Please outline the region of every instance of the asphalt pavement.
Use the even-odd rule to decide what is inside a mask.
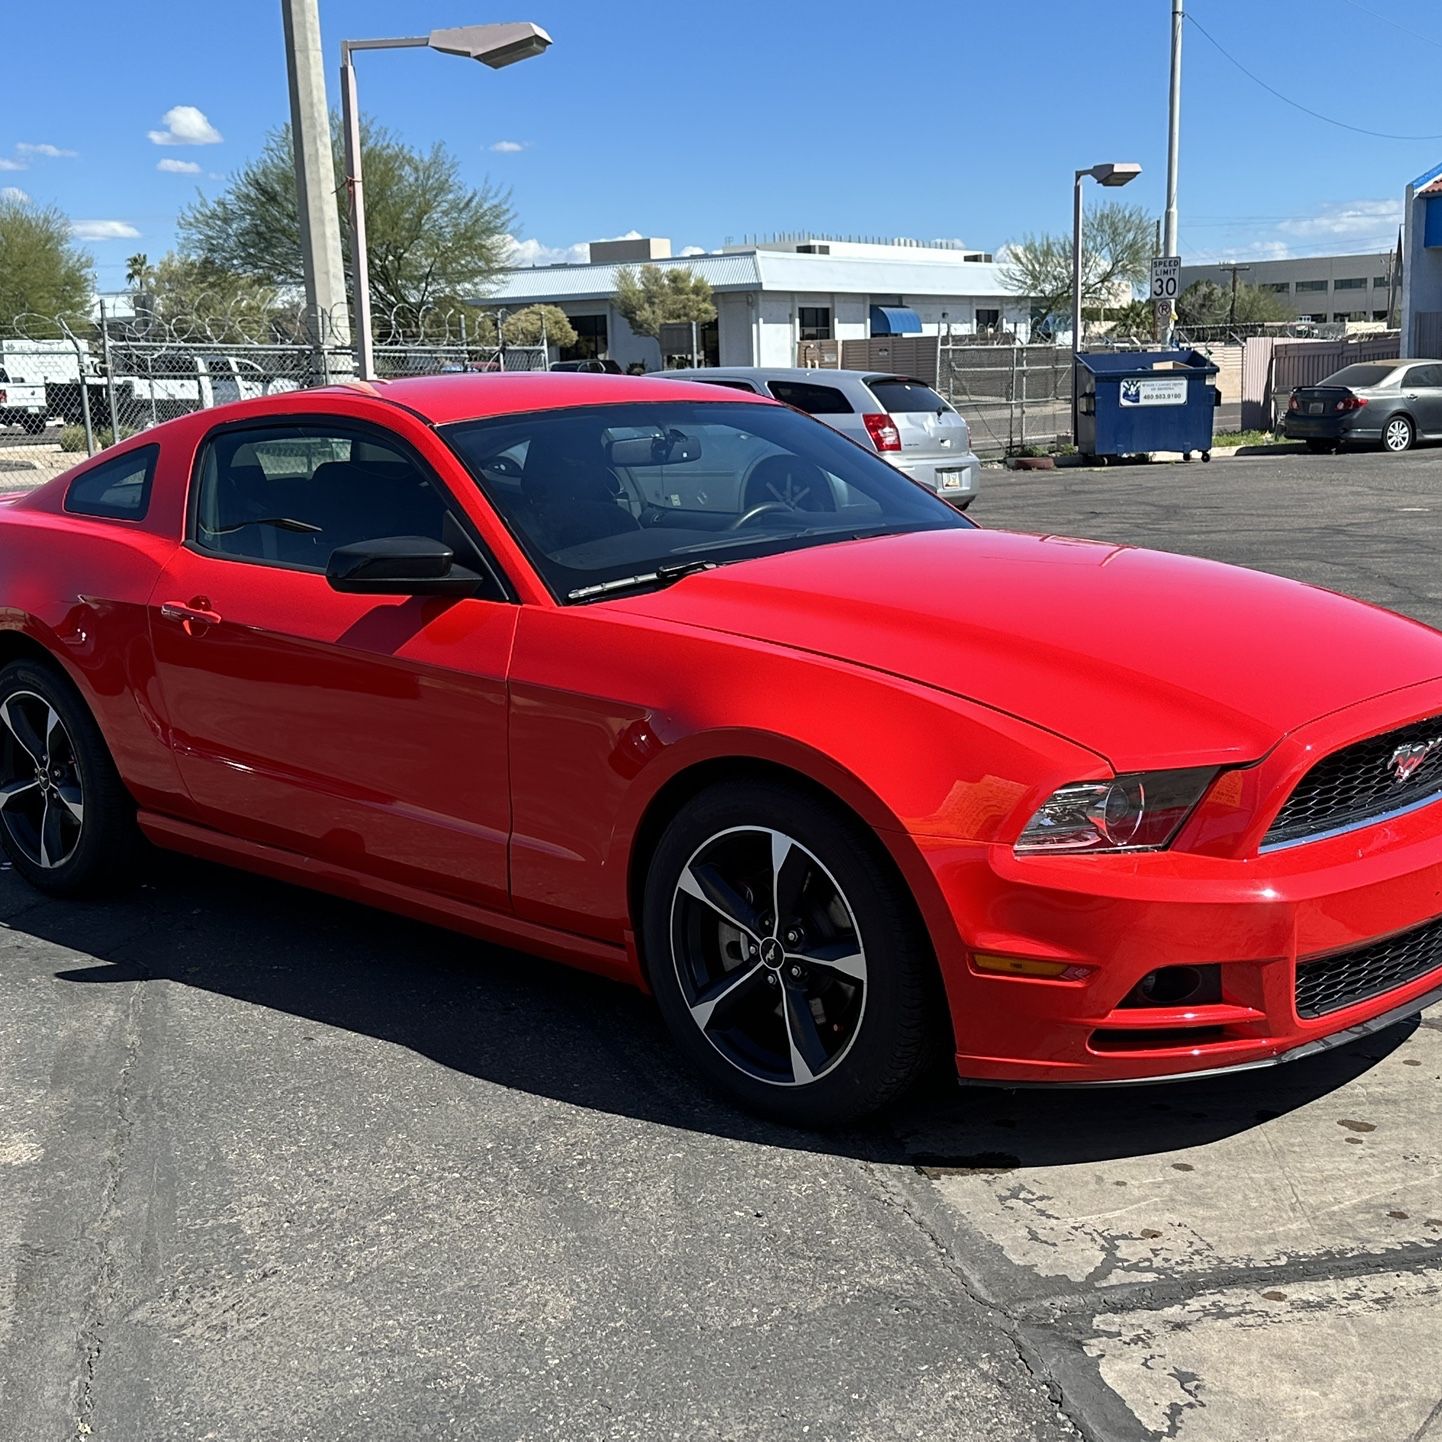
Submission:
[[[588,1439],[1139,1439],[1412,1442],[1442,1437],[1442,1017],[1435,1014],[1310,1063],[1181,1086],[1066,1093],[935,1087],[880,1124],[826,1139],[758,1124],[697,1090],[641,996],[575,972],[308,893],[171,856],[155,858],[145,887],[110,904],[52,904],[0,874],[0,1439],[115,1442]],[[985,524],[1138,542],[1257,566],[1339,588],[1442,624],[1442,587],[1432,560],[1442,509],[1442,450],[1407,456],[1286,457],[1036,473],[989,472],[973,514]]]

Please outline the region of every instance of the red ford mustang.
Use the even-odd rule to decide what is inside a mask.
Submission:
[[[677,1043],[702,1073],[747,1105],[802,1123],[836,1122],[888,1101],[947,1049],[961,1077],[1004,1083],[1152,1080],[1298,1057],[1419,1010],[1442,994],[1442,635],[1340,596],[1252,572],[1124,547],[985,532],[838,433],[775,403],[693,384],[599,376],[458,376],[292,393],[181,418],[123,443],[0,509],[0,834],[17,872],[62,894],[109,882],[134,857],[136,828],[154,843],[378,904],[649,987]]]

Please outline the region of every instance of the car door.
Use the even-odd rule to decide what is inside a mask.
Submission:
[[[459,506],[415,452],[391,433],[346,419],[331,417],[223,427],[209,435],[196,458],[185,543],[174,555],[151,598],[149,626],[171,744],[198,821],[220,831],[407,885],[441,891],[491,907],[508,906],[506,853],[509,831],[506,674],[517,610]],[[401,534],[442,540],[490,579],[485,593],[466,597],[340,594],[329,586],[323,569],[334,547]]]
[[[1442,436],[1442,364],[1427,364],[1409,368],[1403,376],[1401,387],[1404,404],[1413,413],[1420,434],[1430,437]]]

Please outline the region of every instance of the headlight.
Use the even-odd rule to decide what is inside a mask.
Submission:
[[[1219,771],[1214,767],[1129,774],[1106,780],[1075,783],[1060,788],[1037,810],[1022,832],[1014,848],[1019,855],[1046,852],[1110,852],[1161,849],[1169,844]]]

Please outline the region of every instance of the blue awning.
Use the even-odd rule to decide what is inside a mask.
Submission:
[[[872,305],[870,309],[870,332],[873,337],[880,336],[922,333],[922,325],[915,311],[907,307]]]

